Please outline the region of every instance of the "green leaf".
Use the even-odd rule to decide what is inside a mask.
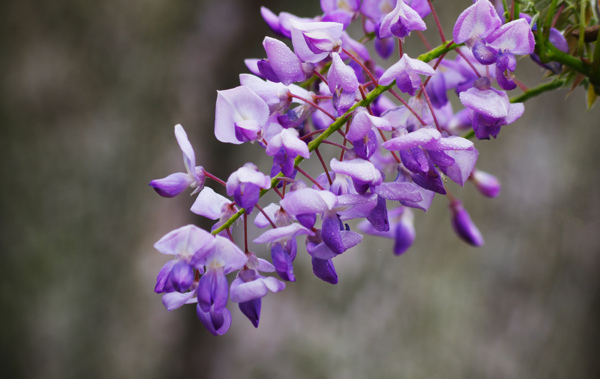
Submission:
[[[592,107],[598,98],[598,96],[595,91],[594,88],[594,86],[590,85],[589,85],[587,93],[587,110],[589,111]]]

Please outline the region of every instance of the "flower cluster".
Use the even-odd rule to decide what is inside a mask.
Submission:
[[[294,261],[299,251],[307,250],[315,276],[333,285],[339,281],[333,261],[349,249],[361,243],[364,233],[394,239],[393,251],[397,256],[409,249],[415,239],[414,210],[428,211],[436,194],[447,197],[451,225],[459,237],[475,247],[484,244],[483,238],[459,199],[449,192],[448,180],[462,186],[470,181],[484,196],[496,197],[501,189],[497,178],[476,168],[478,152],[470,138],[485,139],[498,136],[501,126],[511,124],[524,113],[524,105],[510,101],[506,91],[516,88],[515,55],[531,55],[534,51],[534,37],[528,19],[505,20],[488,0],[478,0],[458,17],[453,32],[454,41],[446,41],[440,27],[442,45],[415,58],[401,52],[404,39],[428,28],[424,19],[431,14],[439,28],[430,0],[321,0],[323,14],[313,18],[303,18],[287,13],[276,14],[262,7],[262,16],[277,38],[264,37],[264,58],[245,60],[249,73],[240,75],[240,86],[217,92],[214,132],[218,141],[233,144],[252,143],[273,160],[268,176],[252,163],[246,163],[223,181],[196,164],[193,149],[181,124],[175,127],[175,136],[183,154],[186,173],[176,173],[149,183],[160,196],[174,197],[190,186],[197,197],[190,211],[216,221],[210,233],[191,224],[170,232],[154,245],[159,252],[175,256],[159,272],[155,292],[163,294],[163,302],[169,311],[185,304],[196,304],[198,318],[213,335],[226,333],[233,317],[226,306],[230,299],[256,327],[259,323],[262,297],[284,290],[287,282],[295,282]],[[233,243],[231,227],[240,216],[244,221],[244,249]],[[321,173],[308,173],[301,167],[302,161],[315,157],[322,163]],[[256,256],[248,241],[270,248],[270,261]],[[397,48],[399,54],[387,68],[378,66],[372,53],[389,60]],[[318,149],[328,143],[339,151],[327,160]],[[350,36],[347,27],[358,19],[364,35]],[[252,238],[247,234],[249,219],[265,232]],[[262,196],[272,189],[279,201],[260,205]],[[465,108],[455,112],[448,97],[454,92]],[[206,185],[207,178],[224,188],[225,197]],[[489,65],[495,65],[494,74],[489,75]],[[235,273],[230,284],[226,275]]]

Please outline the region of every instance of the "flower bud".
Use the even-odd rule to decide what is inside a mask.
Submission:
[[[459,237],[472,246],[481,246],[484,244],[484,240],[480,232],[471,219],[467,211],[463,208],[462,203],[458,200],[452,200],[450,205],[451,217],[451,222],[454,230]]]
[[[474,170],[471,176],[471,178],[476,187],[483,195],[491,198],[495,198],[499,194],[501,189],[501,185],[498,179],[494,176],[486,172],[478,170]]]

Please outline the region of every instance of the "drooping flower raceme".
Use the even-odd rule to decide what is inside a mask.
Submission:
[[[459,238],[473,246],[482,246],[485,239],[452,187],[472,185],[486,197],[496,197],[501,189],[498,178],[479,169],[479,152],[470,138],[483,139],[496,138],[502,126],[515,122],[525,111],[522,103],[511,101],[506,91],[514,89],[518,82],[514,77],[517,56],[533,54],[535,25],[527,18],[503,20],[488,0],[477,0],[458,17],[453,30],[453,42],[419,52],[418,58],[391,54],[413,32],[427,30],[425,19],[434,7],[428,0],[321,0],[323,14],[308,18],[262,8],[260,13],[277,38],[263,38],[264,58],[244,60],[250,72],[240,74],[238,87],[217,91],[214,128],[215,137],[221,142],[238,145],[248,142],[254,160],[237,169],[224,181],[197,164],[193,148],[181,124],[175,127],[175,136],[181,150],[186,170],[149,183],[163,197],[173,197],[190,187],[196,195],[190,211],[214,222],[209,232],[191,224],[168,233],[155,244],[156,250],[173,257],[159,272],[155,287],[168,311],[193,303],[199,319],[209,332],[217,336],[228,332],[234,316],[228,306],[230,299],[255,328],[259,326],[264,296],[278,297],[283,288],[305,280],[305,272],[293,269],[298,255],[309,254],[314,276],[333,285],[342,279],[333,262],[353,258],[346,252],[362,244],[366,234],[393,239],[390,252],[401,256],[416,243],[415,217],[435,206],[434,198],[446,198],[450,225]],[[557,46],[558,51],[565,51],[561,33],[555,28],[547,42]],[[538,50],[540,63],[555,73],[559,64],[549,64],[542,48]],[[376,62],[369,52],[369,43],[389,63]],[[262,231],[257,236],[248,226],[249,216]],[[261,204],[261,197],[271,191],[270,203]],[[213,180],[217,185],[205,186],[205,180]],[[243,233],[235,233],[234,228],[243,228]],[[315,165],[303,164],[312,158]],[[427,46],[426,37],[418,33]]]

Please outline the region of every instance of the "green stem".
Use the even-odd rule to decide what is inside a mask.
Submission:
[[[420,55],[417,59],[418,59],[424,62],[428,62],[436,58],[440,57],[440,56],[461,46],[464,44],[457,45],[452,41],[447,42],[443,43],[430,51],[426,53]]]
[[[566,84],[566,80],[556,80],[551,82],[542,84],[536,87],[529,89],[520,95],[514,97],[510,99],[510,103],[520,103],[530,99],[541,94],[561,87]]]

